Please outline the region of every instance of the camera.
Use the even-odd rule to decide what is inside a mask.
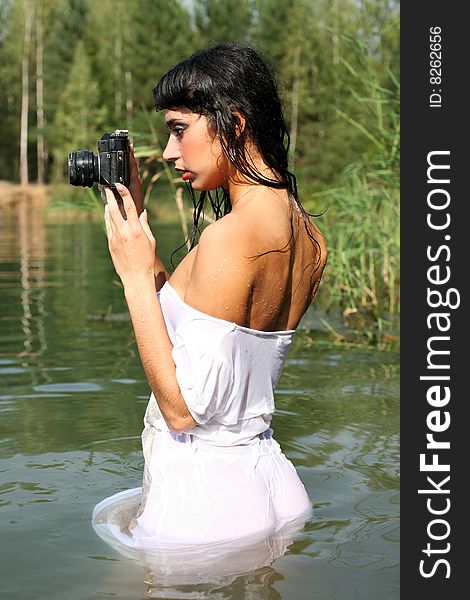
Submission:
[[[94,182],[114,188],[116,183],[120,183],[128,187],[130,182],[130,150],[128,130],[116,130],[112,133],[104,133],[98,143],[98,153],[96,154],[89,150],[80,150],[68,153],[68,163],[69,183],[75,186],[92,187]]]

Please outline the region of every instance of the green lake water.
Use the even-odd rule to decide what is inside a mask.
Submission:
[[[26,201],[0,210],[0,582],[0,597],[10,599],[59,600],[169,598],[272,600],[397,600],[399,596],[399,373],[397,352],[382,352],[366,347],[349,347],[332,344],[317,325],[316,309],[310,308],[302,322],[276,392],[277,409],[272,425],[276,439],[295,465],[311,499],[315,513],[282,556],[259,565],[246,554],[244,572],[231,572],[230,563],[206,582],[188,581],[175,565],[169,579],[118,553],[98,537],[91,526],[91,510],[104,496],[140,485],[143,462],[139,437],[149,391],[138,357],[124,299],[107,252],[107,243],[99,223],[69,221],[59,224]],[[157,226],[159,251],[166,258],[181,242],[177,226]]]

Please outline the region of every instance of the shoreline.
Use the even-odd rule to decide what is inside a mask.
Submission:
[[[43,184],[31,183],[24,185],[9,181],[4,180],[0,180],[0,206],[7,206],[5,205],[13,204],[26,198],[31,199],[41,205],[47,204],[49,200],[48,194],[49,184]]]

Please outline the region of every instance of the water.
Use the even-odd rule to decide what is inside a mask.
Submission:
[[[398,356],[365,348],[345,348],[325,342],[320,332],[298,333],[276,393],[278,411],[273,420],[275,435],[289,458],[294,462],[312,500],[315,514],[281,557],[261,564],[247,552],[225,565],[225,576],[214,574],[209,582],[188,581],[175,567],[162,578],[162,565],[153,570],[118,554],[94,533],[90,520],[91,509],[99,500],[118,491],[140,485],[142,466],[140,435],[148,391],[131,331],[122,294],[116,279],[100,225],[87,222],[56,223],[26,201],[0,210],[0,482],[1,597],[12,599],[173,598],[272,600],[394,600],[398,598],[399,525]],[[181,242],[178,227],[159,226],[158,245],[164,257]],[[303,323],[315,323],[315,312],[308,312]]]

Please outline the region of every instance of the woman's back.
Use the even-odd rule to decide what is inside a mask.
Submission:
[[[326,259],[326,250],[323,238],[310,220],[306,223],[294,200],[290,203],[286,191],[256,185],[251,192],[234,205],[231,213],[207,227],[201,236],[199,244],[184,258],[171,277],[171,284],[188,304],[205,313],[254,329],[265,331],[277,331],[295,329],[311,302],[319,282]]]

